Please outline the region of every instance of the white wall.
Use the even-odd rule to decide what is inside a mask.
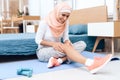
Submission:
[[[43,18],[54,8],[54,0],[29,0],[29,5],[30,15],[40,15],[42,19]],[[71,6],[72,6],[72,0],[66,0]],[[58,1],[59,3],[59,0]]]
[[[65,1],[69,3],[73,8],[74,9],[81,9],[91,7],[99,6],[103,5],[107,5],[108,7],[108,15],[113,15],[113,11],[114,13],[113,9],[114,3],[113,5],[114,1],[115,0],[63,0],[61,1]],[[42,19],[43,18],[54,8],[54,0],[29,0],[29,5],[30,15],[40,15]],[[56,0],[59,1],[61,0]]]
[[[40,15],[41,10],[39,9],[41,9],[40,4],[40,0],[29,0],[28,3],[28,4],[30,15]]]
[[[108,10],[108,14],[110,17],[113,16],[114,10],[113,12],[114,5],[114,1],[116,0],[75,0],[75,9],[80,9],[92,7],[98,6],[107,5],[108,7],[107,6]]]
[[[43,18],[53,9],[54,5],[54,0],[41,0],[40,6],[41,8],[41,12],[40,15],[41,13],[41,18]]]
[[[104,0],[76,0],[76,9],[81,9],[91,7],[99,6],[100,5],[104,5]]]
[[[113,15],[113,14],[114,10],[113,12],[114,6],[114,1],[116,0],[106,0],[106,4],[108,7],[108,11],[109,15]]]

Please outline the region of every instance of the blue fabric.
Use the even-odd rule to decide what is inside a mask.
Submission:
[[[1,34],[0,37],[0,55],[30,55],[35,54],[37,46],[37,44],[35,42],[35,34],[33,33],[24,33],[26,34],[22,33],[20,34]]]
[[[77,24],[69,26],[69,34],[80,34],[78,35],[83,34],[87,34],[87,24]]]
[[[96,37],[88,36],[87,34],[75,35],[71,35],[73,34],[69,35],[69,37],[72,43],[74,43],[78,41],[84,41],[87,45],[85,50],[88,51],[92,51],[93,48],[96,40]],[[105,41],[101,40],[97,47],[97,49],[103,49],[104,47],[104,42]]]
[[[0,79],[4,79],[8,78],[19,77],[23,75],[17,75],[17,70],[23,68],[32,69],[33,70],[33,74],[37,74],[49,72],[54,71],[62,70],[74,68],[82,67],[84,65],[77,63],[74,62],[70,64],[63,64],[57,67],[51,69],[47,68],[47,63],[40,62],[36,59],[32,59],[34,60],[27,60],[19,61],[11,62],[1,63],[0,66]],[[93,58],[95,56],[99,56],[103,57],[104,55],[105,54],[93,53],[90,52],[85,51],[81,53],[82,55],[88,58]]]

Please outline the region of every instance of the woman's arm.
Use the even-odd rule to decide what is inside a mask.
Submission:
[[[53,45],[55,42],[50,41],[42,40],[40,44],[46,46],[54,47],[53,46]]]
[[[42,40],[40,44],[45,46],[49,46],[54,48],[54,49],[58,51],[63,52],[62,44],[64,43],[59,42],[55,42]]]
[[[40,44],[43,39],[44,35],[46,31],[46,25],[44,21],[40,21],[39,24],[39,28],[38,26],[37,32],[35,37],[35,41],[39,46]]]
[[[71,45],[72,44],[70,40],[69,39],[69,26],[67,21],[67,23],[66,28],[63,35],[63,40],[64,44]]]

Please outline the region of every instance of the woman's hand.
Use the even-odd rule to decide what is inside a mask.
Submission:
[[[58,42],[54,42],[52,45],[53,48],[58,51],[63,52],[63,48],[62,47],[63,43]]]
[[[72,43],[68,40],[67,39],[64,43],[64,44],[72,46]]]

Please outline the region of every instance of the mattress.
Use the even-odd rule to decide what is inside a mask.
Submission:
[[[35,54],[37,46],[37,44],[35,42],[35,33],[20,33],[18,34],[0,34],[0,55],[31,55]]]

